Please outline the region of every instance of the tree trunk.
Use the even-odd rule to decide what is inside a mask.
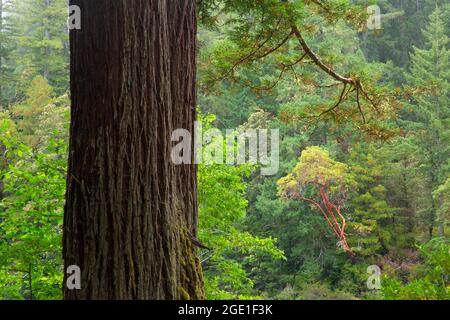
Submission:
[[[48,82],[50,73],[49,68],[50,64],[50,60],[51,48],[49,44],[47,44],[44,48],[45,64],[44,62],[43,71],[43,76]],[[50,42],[51,40],[51,33],[49,29],[49,24],[51,20],[51,17],[46,17],[46,21],[44,25],[44,40]],[[45,8],[47,11],[50,6],[51,5],[50,0],[45,0]]]
[[[445,237],[445,227],[444,218],[442,217],[438,217],[439,223],[439,235],[441,239],[444,239]],[[444,200],[443,194],[440,194],[439,199],[439,207],[442,208]]]
[[[444,223],[440,223],[439,226],[439,237],[442,239],[446,238],[445,237],[445,228]]]
[[[196,77],[196,15],[195,0],[71,0],[69,4],[80,6],[82,16],[82,30],[71,30],[71,96],[72,102],[69,164],[63,238],[65,268],[77,264],[81,270],[81,290],[64,290],[65,299],[204,299],[203,282],[200,263],[190,238],[196,234],[197,214],[196,168],[192,165],[176,166],[171,162],[171,132],[179,127],[193,131],[196,101],[195,83]]]

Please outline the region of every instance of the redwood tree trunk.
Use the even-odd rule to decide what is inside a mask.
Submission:
[[[70,290],[65,286],[64,294],[66,299],[202,299],[204,295],[202,273],[190,237],[196,233],[197,213],[196,168],[192,166],[175,166],[171,161],[171,132],[179,127],[193,131],[196,101],[195,87],[196,71],[196,23],[195,0],[71,0],[71,5],[79,5],[82,16],[82,30],[71,30],[71,82],[72,102],[69,165],[63,239],[65,267],[77,264],[81,269],[81,290]]]

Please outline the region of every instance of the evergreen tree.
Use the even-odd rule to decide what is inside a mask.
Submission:
[[[13,33],[11,23],[11,17],[10,13],[11,9],[11,0],[0,0],[0,111],[6,109],[10,102],[13,95],[13,89],[14,75],[13,64],[11,58],[11,54],[13,47]]]
[[[350,237],[350,242],[359,255],[373,257],[380,254],[386,254],[389,249],[389,243],[392,233],[391,220],[394,214],[394,209],[388,205],[386,195],[387,191],[386,187],[380,184],[380,176],[382,176],[383,164],[375,155],[375,145],[367,144],[363,146],[359,144],[353,148],[350,161],[352,164],[352,171],[358,186],[358,193],[353,196],[351,202],[352,212],[352,216],[349,224],[352,229],[352,237]]]
[[[62,94],[68,90],[68,79],[67,79],[69,56],[68,33],[66,21],[67,21],[67,0],[12,0],[11,7],[11,21],[16,47],[12,54],[15,61],[15,71],[20,77],[21,81],[18,85],[18,92],[23,94],[23,89],[26,88],[31,80],[38,75],[43,77],[54,87],[57,94]]]
[[[449,173],[448,161],[450,132],[449,126],[450,120],[450,86],[450,73],[449,66],[450,50],[448,49],[449,39],[445,33],[445,27],[442,17],[442,11],[438,6],[430,16],[429,24],[423,31],[426,46],[422,49],[415,47],[411,57],[412,65],[408,79],[409,83],[416,88],[418,94],[414,95],[413,108],[413,120],[408,122],[409,128],[415,131],[415,141],[421,150],[423,164],[421,170],[425,180],[427,191],[422,204],[421,213],[431,238],[435,224],[437,207],[432,197],[432,192],[440,185],[444,183]]]
[[[361,45],[365,53],[366,57],[369,61],[379,61],[384,62],[391,61],[397,66],[404,68],[409,67],[411,63],[409,54],[413,46],[422,46],[424,43],[424,36],[421,32],[421,28],[426,25],[428,17],[438,4],[443,8],[448,4],[448,0],[425,0],[409,1],[387,0],[380,0],[375,2],[381,9],[381,30],[370,30],[360,33]],[[448,20],[450,12],[447,7],[444,13]],[[371,1],[365,0],[358,0],[359,3],[367,4]]]

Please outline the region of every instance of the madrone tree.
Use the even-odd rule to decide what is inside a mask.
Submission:
[[[354,253],[347,242],[346,231],[347,222],[342,211],[349,192],[355,185],[355,183],[345,164],[332,160],[327,152],[319,147],[308,147],[302,153],[300,157],[299,162],[292,172],[278,181],[278,188],[280,197],[284,199],[291,199],[308,203],[312,205],[320,211],[330,228],[338,240],[338,246],[353,257]]]

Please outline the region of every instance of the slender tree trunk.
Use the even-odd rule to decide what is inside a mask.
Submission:
[[[32,300],[34,299],[33,292],[33,274],[32,265],[30,262],[28,270],[28,278],[29,294],[30,300]]]
[[[432,225],[428,227],[428,232],[429,240],[431,240],[433,238],[434,226]]]
[[[440,238],[444,239],[445,235],[445,225],[443,220],[442,217],[440,217],[438,218],[439,222],[439,234]],[[442,209],[444,199],[442,193],[439,197],[439,207],[441,207]]]
[[[411,205],[411,200],[410,202],[408,187],[407,183],[408,177],[407,179],[406,174],[402,174],[402,183],[401,185],[403,196],[400,201],[401,205],[404,209],[405,211],[406,221],[406,225],[408,233],[412,233],[414,231],[415,225],[415,214],[414,209]],[[405,158],[403,161],[403,167],[406,171],[408,167],[406,160]]]
[[[442,239],[444,239],[445,235],[445,227],[443,223],[440,223],[439,226],[439,237]]]
[[[81,270],[81,290],[64,289],[65,299],[200,299],[204,297],[202,272],[191,239],[196,234],[197,214],[196,168],[192,166],[175,166],[171,161],[171,132],[179,127],[193,131],[196,101],[195,83],[196,77],[196,15],[195,0],[71,0],[69,4],[80,6],[82,15],[82,30],[71,30],[71,82],[72,102],[69,165],[63,239],[65,267],[77,264]]]
[[[5,154],[6,150],[6,148],[0,141],[0,155],[2,160],[0,162],[0,169],[2,170],[7,167],[7,162]],[[3,179],[0,179],[0,201],[4,199],[5,195],[4,194],[4,184]]]
[[[2,88],[3,76],[3,49],[3,0],[0,0],[0,111],[2,111],[3,107],[2,102],[3,104],[3,92]],[[1,195],[1,184],[0,186],[0,197]]]
[[[4,55],[3,48],[3,13],[3,0],[0,0],[0,112],[4,110],[3,101],[3,89],[2,85],[3,81],[3,53]],[[4,157],[6,149],[4,145],[0,142],[0,158],[4,159],[6,157]],[[2,179],[0,179],[0,202],[4,197],[3,191],[4,189],[4,184]],[[3,169],[6,165],[6,161],[4,160],[0,162],[0,169]]]

